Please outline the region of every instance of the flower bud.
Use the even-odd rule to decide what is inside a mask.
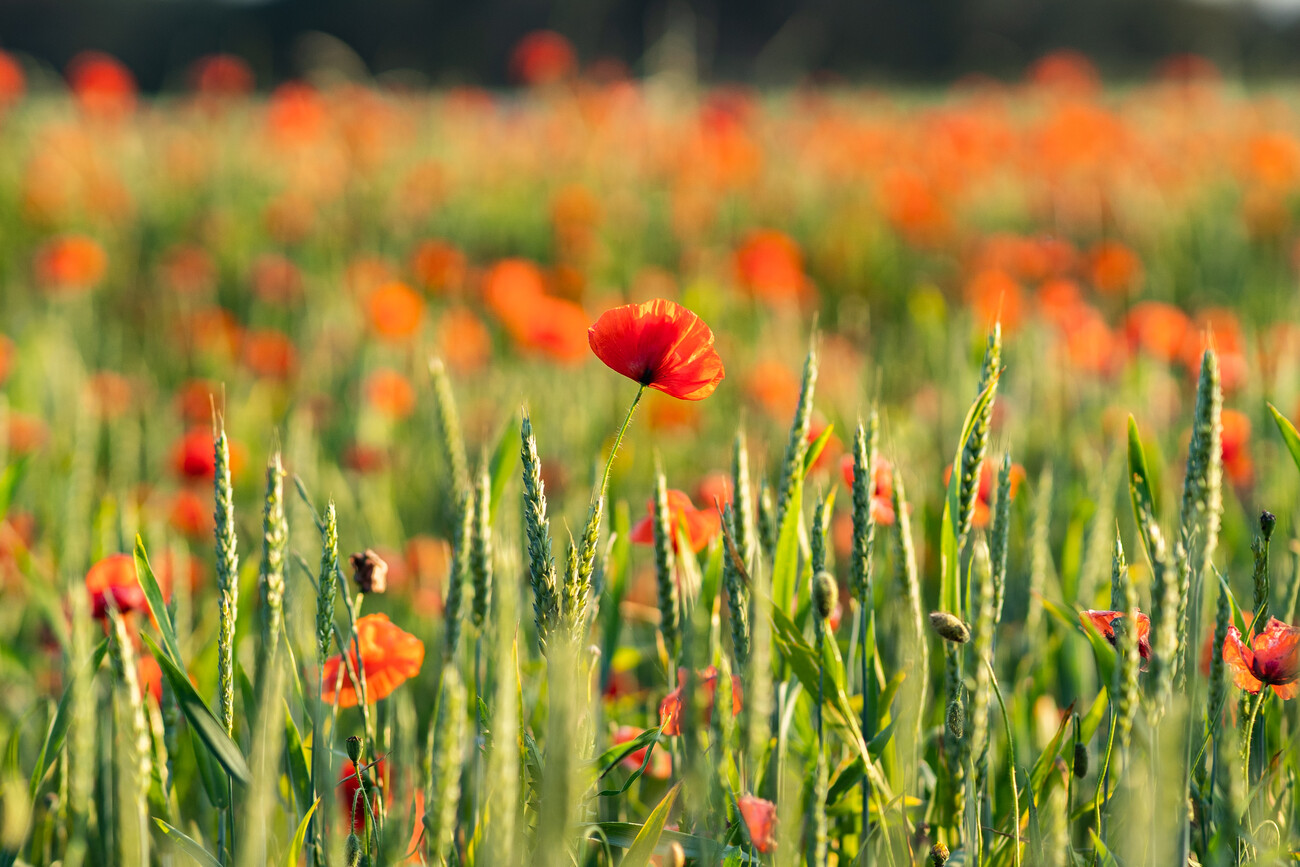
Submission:
[[[346,741],[346,750],[349,758],[356,767],[359,763],[361,754],[362,742],[361,738],[357,736],[349,736]]]
[[[950,856],[949,848],[942,843],[935,843],[931,850],[930,856],[933,867],[944,867]]]
[[[362,861],[363,851],[361,842],[355,833],[350,833],[346,839],[345,848],[345,864],[349,867],[359,867]]]
[[[970,640],[970,631],[966,624],[959,618],[947,612],[936,611],[930,613],[929,617],[932,628],[945,640],[959,644],[963,644]]]
[[[1263,511],[1260,516],[1260,526],[1262,535],[1265,542],[1270,540],[1276,524],[1276,516],[1268,511]]]
[[[948,729],[955,738],[960,739],[964,736],[964,727],[965,719],[964,708],[960,699],[954,699],[948,703],[946,714],[946,724]]]
[[[834,578],[829,572],[821,571],[813,577],[812,595],[814,608],[819,619],[824,622],[830,617],[838,605],[838,587]]]
[[[1084,779],[1088,774],[1089,756],[1086,744],[1080,741],[1075,743],[1074,749],[1073,766],[1072,770],[1075,777],[1079,779]]]
[[[371,549],[367,549],[363,552],[355,553],[350,556],[350,562],[354,571],[354,579],[360,591],[365,594],[381,594],[385,592],[387,579],[388,564]]]

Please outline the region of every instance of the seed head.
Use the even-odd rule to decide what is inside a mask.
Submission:
[[[949,848],[942,843],[935,843],[931,850],[930,856],[933,867],[944,867],[950,856]]]
[[[1260,524],[1262,536],[1266,542],[1270,540],[1276,524],[1276,516],[1268,511],[1263,511],[1260,516]]]
[[[1079,779],[1084,779],[1088,774],[1089,757],[1086,744],[1080,741],[1075,743],[1072,771],[1075,777]]]
[[[347,754],[349,758],[355,766],[359,763],[361,753],[362,741],[360,737],[354,735],[347,738],[346,743]]]
[[[824,622],[829,619],[838,606],[838,587],[834,578],[829,572],[821,571],[814,575],[812,593],[814,608],[820,620]]]
[[[946,713],[946,724],[949,731],[953,737],[960,740],[964,735],[965,714],[963,705],[960,699],[952,699],[948,705]]]
[[[961,619],[954,615],[946,612],[937,611],[930,613],[929,617],[932,628],[945,640],[958,644],[963,644],[970,640],[970,631],[968,627]]]
[[[354,579],[360,591],[365,594],[383,594],[386,589],[388,564],[371,549],[367,549],[363,552],[354,553],[349,557],[354,573]]]

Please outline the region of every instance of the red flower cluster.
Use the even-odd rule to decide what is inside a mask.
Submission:
[[[665,697],[660,705],[659,712],[662,733],[671,736],[681,735],[681,718],[683,710],[683,691],[688,671],[682,667],[678,672],[679,686]],[[696,688],[704,690],[706,705],[704,720],[706,724],[711,722],[718,678],[719,674],[715,666],[711,665],[702,672],[697,672],[694,682]],[[738,715],[743,705],[741,680],[738,676],[732,675],[732,715]]]

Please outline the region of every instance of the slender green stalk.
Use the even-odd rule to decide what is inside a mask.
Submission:
[[[233,734],[234,720],[234,643],[238,597],[238,570],[237,542],[234,524],[233,493],[231,480],[229,443],[223,426],[219,422],[214,432],[215,469],[214,476],[217,582],[219,610],[218,644],[219,719],[227,734]]]
[[[818,357],[814,338],[814,346],[809,349],[804,365],[800,396],[787,440],[777,492],[775,514],[775,527],[779,528],[791,501],[793,485],[797,475],[803,471],[804,458],[809,447],[808,438],[810,432],[813,403],[818,371]]]
[[[668,666],[670,677],[674,671],[681,653],[681,605],[676,577],[675,554],[673,542],[673,529],[668,501],[666,479],[661,469],[656,470],[653,523],[655,562],[659,600],[660,620],[659,627],[668,656]]]
[[[434,407],[441,436],[440,442],[451,480],[453,494],[458,497],[468,483],[468,465],[455,398],[444,362],[436,358],[430,360],[430,370],[433,379]]]
[[[259,573],[259,590],[261,606],[262,634],[257,676],[259,685],[265,683],[266,671],[274,662],[283,620],[283,604],[285,588],[285,567],[288,543],[288,528],[284,507],[283,488],[284,474],[278,451],[269,460],[267,470],[267,484],[264,505],[262,558]]]
[[[560,601],[544,488],[540,473],[540,462],[529,416],[525,412],[521,424],[523,492],[522,498],[525,530],[528,542],[529,567],[528,578],[533,591],[536,628],[539,644],[544,652],[550,636],[560,620]]]
[[[444,607],[444,642],[443,653],[445,662],[450,662],[455,658],[459,643],[464,615],[464,591],[471,581],[471,552],[473,544],[474,513],[472,492],[466,489],[462,494],[457,513],[460,518],[452,554],[452,561],[448,576],[448,587]]]

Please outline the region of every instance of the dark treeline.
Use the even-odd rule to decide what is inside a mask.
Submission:
[[[263,3],[217,2],[210,0],[0,0],[0,47],[58,71],[81,49],[105,50],[126,62],[146,91],[175,86],[192,60],[215,51],[238,53],[252,63],[262,87],[299,74],[308,66],[319,66],[322,54],[359,73],[385,74],[438,83],[506,84],[511,47],[528,31],[550,27],[571,39],[583,63],[603,58],[618,58],[636,74],[655,70],[671,46],[693,48],[695,70],[704,79],[791,84],[812,73],[857,80],[936,82],[975,72],[1014,77],[1033,59],[1052,49],[1075,48],[1094,58],[1109,77],[1143,77],[1168,55],[1192,52],[1209,57],[1228,75],[1262,78],[1300,73],[1300,18],[1270,18],[1239,2],[1199,3],[1188,0],[802,0],[627,0],[573,0],[553,4],[530,0],[487,0],[471,3],[436,0],[281,0]]]

